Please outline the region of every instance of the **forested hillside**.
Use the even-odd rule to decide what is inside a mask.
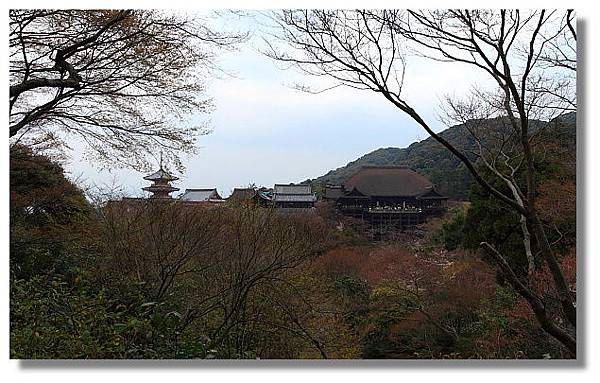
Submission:
[[[412,144],[406,148],[398,148],[392,147],[378,149],[324,175],[313,180],[313,184],[317,192],[321,192],[327,183],[336,184],[341,184],[362,166],[369,165],[405,165],[426,176],[435,184],[439,192],[453,199],[466,200],[471,183],[471,177],[467,169],[460,161],[433,138],[429,138]],[[457,125],[442,131],[440,135],[452,144],[467,153],[475,148],[476,142],[468,132],[464,125]],[[576,113],[568,113],[556,119],[561,123],[551,125],[564,139],[565,143],[574,149],[576,136],[575,125]],[[498,129],[504,129],[503,124],[499,124],[497,120],[490,120],[489,126]],[[543,122],[537,121],[531,126],[544,126]],[[475,159],[472,155],[471,159]]]

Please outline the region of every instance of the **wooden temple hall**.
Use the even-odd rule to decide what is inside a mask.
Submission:
[[[324,198],[334,204],[335,208],[344,215],[361,219],[370,224],[374,230],[383,229],[403,228],[422,223],[430,217],[441,215],[446,209],[447,197],[440,195],[429,180],[408,167],[400,166],[364,166],[341,185],[327,185]]]

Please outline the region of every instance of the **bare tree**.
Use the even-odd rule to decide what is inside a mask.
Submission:
[[[126,277],[135,283],[144,283],[150,297],[156,301],[162,300],[172,289],[177,279],[182,275],[201,272],[214,266],[215,259],[202,255],[214,252],[216,245],[215,241],[218,231],[219,217],[213,212],[199,206],[178,206],[175,201],[158,201],[131,199],[124,199],[120,201],[110,201],[100,209],[103,232],[103,242],[106,247],[108,275],[114,275],[121,279]]]
[[[208,131],[204,124],[190,123],[183,118],[192,113],[207,113],[212,109],[211,101],[206,95],[206,78],[215,67],[214,60],[217,50],[234,48],[235,44],[244,40],[245,34],[221,33],[209,29],[204,21],[162,11],[144,10],[10,10],[9,52],[10,62],[9,134],[13,141],[33,140],[63,142],[67,136],[74,136],[85,142],[94,157],[108,163],[143,168],[146,164],[146,155],[158,147],[171,162],[180,165],[177,153],[193,151],[195,137]]]
[[[575,14],[573,10],[567,10],[560,21],[560,25],[552,39],[548,40],[548,48],[540,57],[541,60],[551,67],[559,67],[576,73],[577,65],[577,48],[576,44],[577,38],[577,33],[575,27]]]
[[[508,120],[503,117],[503,94],[489,93],[478,89],[473,91],[465,100],[458,100],[448,95],[445,100],[443,121],[447,125],[461,125],[475,143],[475,149],[470,150],[471,154],[488,170],[505,184],[516,202],[520,205],[524,205],[521,188],[517,179],[523,164],[523,158],[519,138],[511,128]],[[530,280],[536,268],[531,242],[531,235],[527,223],[527,218],[524,214],[520,214],[519,219],[527,265],[527,275]],[[543,127],[538,127],[536,133],[540,133]],[[532,149],[537,146],[532,142]]]
[[[212,344],[219,344],[236,327],[247,320],[246,316],[250,309],[249,304],[250,298],[259,286],[279,277],[287,270],[296,268],[318,252],[321,246],[324,231],[318,218],[303,214],[295,215],[280,215],[271,208],[241,206],[233,209],[222,211],[225,221],[221,228],[219,240],[221,245],[215,254],[218,260],[220,271],[218,280],[206,281],[213,287],[208,291],[219,290],[215,302],[221,315],[211,334]]]
[[[461,160],[477,182],[488,192],[520,216],[524,235],[532,233],[544,260],[551,272],[561,303],[563,320],[557,322],[547,306],[530,288],[527,281],[521,280],[497,249],[485,242],[481,244],[496,261],[499,267],[515,289],[527,300],[542,328],[566,346],[574,356],[577,345],[574,336],[560,322],[576,327],[575,295],[569,289],[538,214],[536,204],[537,177],[533,148],[536,137],[530,125],[531,118],[548,120],[564,111],[573,110],[576,104],[573,77],[563,73],[572,69],[557,65],[547,68],[552,47],[564,47],[557,37],[561,36],[571,43],[575,38],[571,11],[562,19],[557,11],[521,11],[454,10],[440,11],[296,10],[277,13],[273,17],[279,29],[268,43],[267,56],[294,66],[312,75],[325,76],[336,80],[335,86],[343,85],[376,92],[414,120],[432,137]],[[481,173],[466,153],[437,134],[402,94],[405,62],[403,53],[410,50],[435,60],[464,63],[484,72],[494,81],[501,95],[496,99],[497,113],[507,119],[517,156],[507,163],[523,168],[526,181],[522,186],[511,180],[511,165],[495,176],[507,180],[512,192],[507,195],[494,187]],[[530,253],[529,242],[524,240],[524,250]]]
[[[166,314],[177,316],[179,325],[175,336],[191,326],[196,326],[210,339],[208,349],[221,346],[235,330],[242,329],[261,309],[260,305],[270,303],[256,297],[258,289],[300,265],[317,253],[322,245],[324,231],[318,217],[300,215],[296,217],[279,215],[272,209],[244,205],[238,206],[210,206],[173,201],[158,201],[126,199],[111,202],[102,209],[105,252],[105,277],[141,286],[150,301],[149,308],[165,302],[178,309]]]

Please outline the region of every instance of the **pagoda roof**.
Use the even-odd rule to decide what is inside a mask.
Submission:
[[[351,176],[344,184],[345,190],[351,190],[356,189],[362,194],[369,196],[390,197],[415,197],[423,195],[427,193],[433,189],[433,184],[425,177],[406,166],[364,166]]]
[[[174,181],[179,179],[180,178],[174,176],[167,172],[161,167],[159,170],[151,174],[144,177],[145,180],[154,181],[161,180]]]
[[[176,188],[169,185],[153,185],[145,187],[141,189],[150,192],[168,192],[168,193],[180,190],[179,188]]]

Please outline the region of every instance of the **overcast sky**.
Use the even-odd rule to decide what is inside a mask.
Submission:
[[[318,95],[299,92],[290,87],[295,82],[313,84],[316,80],[290,69],[286,70],[259,52],[260,46],[259,33],[255,31],[255,37],[238,51],[225,53],[219,59],[220,66],[226,71],[236,75],[210,80],[208,92],[214,99],[216,110],[208,116],[200,115],[188,117],[202,121],[208,119],[213,133],[198,138],[198,154],[184,158],[186,170],[175,184],[182,191],[186,188],[217,188],[222,197],[228,196],[234,187],[244,187],[252,183],[261,186],[271,186],[275,183],[297,182],[322,175],[376,149],[384,147],[405,147],[416,141],[427,138],[427,133],[378,94],[347,88],[338,88]],[[446,94],[463,95],[473,84],[482,82],[484,78],[471,67],[454,63],[439,63],[416,57],[408,57],[403,93],[405,97],[437,131],[445,129],[437,117],[440,98]],[[88,184],[119,184],[128,195],[143,195],[141,189],[149,183],[141,178],[146,174],[128,170],[101,171],[82,159],[76,148],[66,166],[72,178],[78,177]]]

